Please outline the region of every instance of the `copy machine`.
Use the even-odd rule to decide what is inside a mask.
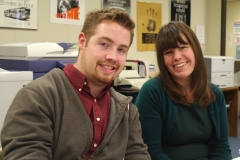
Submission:
[[[2,128],[3,124],[5,117],[5,116],[10,105],[16,94],[20,89],[33,80],[33,72],[31,71],[17,71],[11,72],[0,68],[0,107],[0,131]]]
[[[0,67],[7,70],[16,71],[32,71],[34,79],[38,78],[57,66],[57,61],[75,61],[78,53],[78,49],[75,47],[75,43],[57,43],[44,42],[40,43],[12,43],[4,44],[0,45]]]
[[[208,80],[216,85],[221,88],[230,87],[234,86],[234,59],[233,57],[219,56],[204,56],[204,57],[206,64],[208,76]]]
[[[137,90],[139,90],[142,86],[149,78],[149,63],[145,61],[137,60],[126,60],[125,67],[119,75],[114,81],[114,85],[115,87],[119,87],[123,89],[129,88]]]

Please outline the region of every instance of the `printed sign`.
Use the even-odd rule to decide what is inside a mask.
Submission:
[[[25,29],[37,29],[37,0],[0,0],[0,27],[20,28]]]
[[[155,51],[155,45],[157,34],[159,30],[162,26],[162,5],[159,3],[141,2],[137,2],[137,50],[140,51]]]
[[[121,9],[125,11],[130,15],[130,10],[131,6],[130,4],[130,0],[103,0],[102,3],[103,8],[117,8]]]
[[[50,21],[51,23],[55,23],[70,24],[83,25],[84,21],[84,16],[85,0],[50,0]]]
[[[190,25],[190,0],[171,0],[171,20],[174,21],[178,21],[186,23],[189,27]]]

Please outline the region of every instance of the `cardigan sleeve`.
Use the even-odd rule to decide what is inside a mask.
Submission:
[[[151,159],[149,154],[147,150],[147,145],[143,143],[142,134],[141,125],[139,119],[139,114],[136,107],[131,103],[130,102],[129,113],[129,134],[128,139],[127,148],[124,160],[149,160]]]
[[[52,120],[48,117],[50,117],[49,110],[47,110],[42,106],[47,103],[45,103],[41,95],[25,86],[18,92],[11,105],[7,113],[1,134],[1,140],[3,148],[3,159],[52,159],[53,134],[52,127]]]
[[[155,81],[156,83],[156,78],[155,80],[151,80],[145,83],[142,87],[135,101],[135,104],[138,108],[140,116],[140,120],[143,132],[143,138],[144,142],[148,145],[148,151],[152,159],[153,160],[168,160],[170,159],[167,155],[163,153],[162,142],[162,136],[163,120],[162,120],[160,111],[161,103],[160,101],[162,100],[159,90],[154,82]]]
[[[209,159],[212,160],[216,160],[214,159],[221,160],[230,160],[232,159],[231,154],[231,152],[228,140],[229,133],[228,132],[228,125],[227,112],[226,105],[223,93],[222,92],[216,85],[215,88],[215,93],[216,99],[214,103],[212,108],[210,108],[210,114],[215,114],[211,117],[213,117],[213,123],[216,129],[216,133],[217,141],[216,138],[211,140],[210,145],[211,150],[210,152]]]

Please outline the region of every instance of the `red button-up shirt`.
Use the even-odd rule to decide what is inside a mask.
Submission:
[[[87,160],[95,149],[100,145],[105,135],[108,123],[110,110],[110,95],[109,90],[112,85],[111,83],[107,86],[106,86],[102,93],[96,97],[91,96],[91,91],[86,78],[82,73],[71,64],[67,64],[63,69],[65,74],[73,87],[77,93],[87,113],[91,120],[93,127],[94,134],[91,146],[87,154],[84,159]]]

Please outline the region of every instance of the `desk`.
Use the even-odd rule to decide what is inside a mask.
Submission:
[[[229,132],[229,136],[233,136],[236,137],[238,136],[238,88],[237,86],[233,86],[235,87],[221,88],[221,89],[223,92],[225,98],[226,104],[230,104],[228,108],[227,107],[228,120]]]

